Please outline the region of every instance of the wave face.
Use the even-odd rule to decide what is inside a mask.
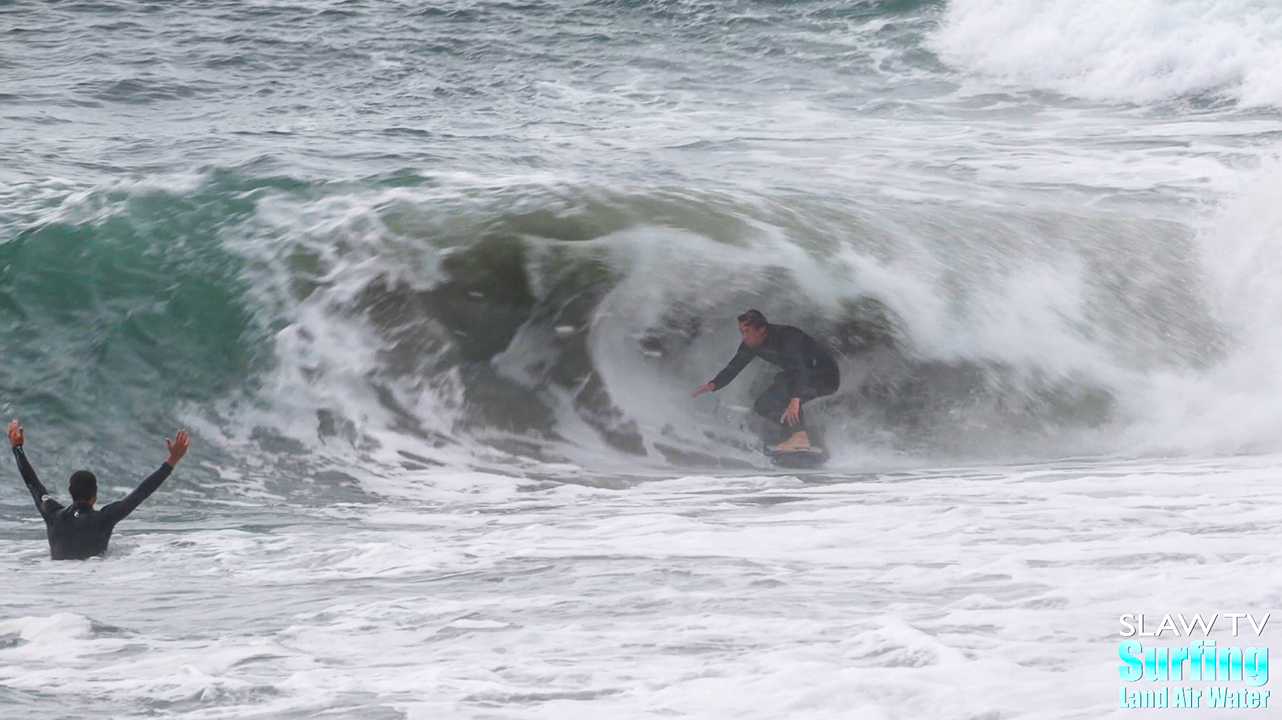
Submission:
[[[480,466],[551,472],[567,463],[611,472],[689,467],[733,468],[757,462],[749,405],[770,374],[756,367],[716,398],[687,397],[731,356],[738,341],[733,318],[749,306],[814,333],[841,358],[844,388],[811,413],[840,461],[874,456],[1004,458],[1124,451],[1229,451],[1268,446],[1277,395],[1271,388],[1270,248],[1282,18],[1271,4],[1240,2],[769,2],[555,2],[207,4],[196,7],[87,3],[12,6],[0,175],[4,377],[10,408],[69,451],[65,464],[95,460],[123,469],[177,422],[192,424],[222,457],[261,452],[292,478],[295,464],[317,462],[345,474],[365,465]]]
[[[426,464],[490,460],[731,467],[751,461],[752,429],[742,410],[772,377],[767,368],[752,368],[713,402],[691,402],[687,394],[727,362],[738,342],[734,317],[749,306],[813,332],[841,360],[844,388],[814,412],[834,449],[929,455],[1033,455],[1108,449],[1102,429],[1143,416],[1144,390],[1154,372],[1198,372],[1224,358],[1226,337],[1207,301],[1196,239],[1184,225],[1101,212],[982,209],[887,201],[862,207],[810,197],[657,190],[624,191],[571,185],[445,186],[428,178],[350,189],[213,172],[180,190],[145,184],[78,194],[4,247],[8,342],[16,351],[6,381],[18,406],[37,409],[38,420],[99,443],[139,420],[153,438],[166,426],[149,406],[175,404],[207,430],[277,448],[299,443]]]

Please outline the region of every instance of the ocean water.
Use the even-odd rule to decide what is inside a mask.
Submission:
[[[1282,6],[1256,0],[641,1],[427,2],[46,2],[7,0],[0,4],[0,398],[26,428],[28,456],[61,499],[70,471],[93,468],[107,500],[127,491],[165,458],[164,436],[189,427],[194,448],[163,488],[118,529],[107,558],[55,564],[15,468],[0,490],[0,717],[523,718],[527,717],[1096,718],[1129,715],[1120,705],[1118,680],[1120,614],[1271,613],[1280,607],[1282,400]],[[761,457],[747,408],[772,375],[756,365],[715,397],[688,397],[729,359],[739,341],[733,318],[749,306],[814,333],[840,358],[843,389],[809,410],[833,459],[821,471],[781,472]],[[1226,644],[1269,646],[1272,633],[1233,638],[1224,620],[1210,637]]]

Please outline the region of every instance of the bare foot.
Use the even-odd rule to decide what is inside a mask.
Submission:
[[[780,452],[785,452],[807,450],[811,447],[807,433],[804,431],[798,431],[782,443],[773,447],[772,450]]]

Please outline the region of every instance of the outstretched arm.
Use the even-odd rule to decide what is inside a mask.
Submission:
[[[720,390],[733,381],[742,370],[755,358],[755,354],[745,344],[741,343],[735,355],[723,370],[721,370],[713,380],[705,386],[710,390]]]
[[[18,424],[17,420],[13,420],[8,427],[8,434],[12,449],[21,475],[30,493],[37,508],[44,518],[64,507],[51,498],[47,490],[40,481],[34,469],[26,457],[23,449],[24,437],[23,429]]]
[[[148,477],[134,490],[121,500],[104,506],[101,511],[105,515],[114,523],[124,519],[161,486],[173,471],[174,467],[186,453],[189,443],[189,434],[184,430],[179,430],[174,440],[165,439],[169,450],[169,456],[166,462],[157,470]]]

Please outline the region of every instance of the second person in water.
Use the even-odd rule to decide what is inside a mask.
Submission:
[[[68,487],[72,500],[71,506],[65,506],[53,499],[27,458],[24,450],[25,436],[24,430],[15,419],[8,425],[8,435],[21,477],[45,523],[52,560],[85,559],[106,553],[114,527],[161,486],[187,451],[189,444],[188,432],[180,429],[173,440],[166,439],[169,452],[167,460],[153,473],[123,499],[95,509],[98,485],[96,476],[85,469],[71,474]]]

